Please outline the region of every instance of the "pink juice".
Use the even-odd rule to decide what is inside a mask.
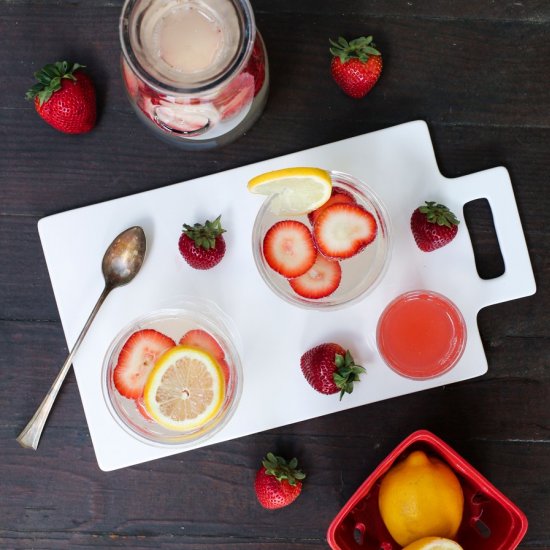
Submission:
[[[466,328],[461,314],[454,304],[439,294],[426,291],[415,291],[401,295],[388,305],[380,317],[377,332],[377,340],[379,351],[388,366],[403,376],[419,379],[431,378],[444,373],[454,366],[461,356],[466,342]]]

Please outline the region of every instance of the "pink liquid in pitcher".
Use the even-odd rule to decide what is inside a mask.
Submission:
[[[159,135],[187,148],[207,148],[228,143],[246,131],[260,115],[267,97],[268,83],[267,57],[261,36],[255,30],[251,9],[248,0],[152,0],[148,3],[143,0],[127,0],[123,10],[121,39],[124,53],[122,64],[125,85],[131,102],[142,121]]]
[[[224,38],[222,30],[215,20],[202,11],[192,6],[184,6],[179,9],[174,10],[160,20],[156,25],[155,34],[159,55],[169,66],[183,73],[195,73],[204,70],[215,63],[223,48]]]
[[[388,366],[403,376],[419,379],[431,378],[444,373],[454,366],[462,354],[466,339],[466,329],[462,316],[456,306],[439,294],[426,291],[413,291],[400,296],[388,305],[378,322],[377,339],[379,351]]]

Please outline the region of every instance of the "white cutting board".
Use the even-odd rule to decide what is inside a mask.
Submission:
[[[112,338],[132,319],[155,309],[182,294],[211,298],[232,318],[241,336],[240,350],[244,374],[244,388],[237,411],[226,427],[199,447],[385,399],[483,375],[488,368],[476,321],[477,312],[485,306],[533,294],[536,287],[508,172],[502,167],[454,179],[443,178],[438,169],[427,125],[420,120],[205,177],[43,218],[37,224],[68,347],[72,347],[104,286],[100,268],[103,251],[118,233],[134,224],[143,226],[148,240],[148,254],[141,272],[131,284],[113,291],[98,314],[73,364],[99,466],[107,471],[182,452],[190,447],[161,448],[132,439],[111,417],[102,396],[100,376],[103,358]],[[315,166],[354,174],[374,189],[388,210],[393,244],[389,267],[379,286],[362,300],[342,310],[318,312],[297,308],[276,297],[261,280],[254,263],[251,243],[252,225],[263,198],[249,193],[245,185],[250,178],[266,171],[293,166]],[[467,346],[458,366],[439,378],[420,382],[401,377],[385,366],[375,347],[375,325],[385,305],[400,293],[415,289],[430,289],[446,295],[460,308],[467,325]],[[501,277],[483,281],[477,274],[468,228],[462,223],[454,242],[430,254],[419,251],[408,228],[412,211],[427,199],[446,204],[463,221],[463,204],[478,198],[488,198],[506,269]],[[309,386],[300,372],[299,359],[307,349],[326,341],[337,341],[352,351],[356,361],[368,370],[350,396],[322,396]],[[221,213],[228,250],[220,265],[209,271],[194,271],[180,257],[177,244],[182,224],[212,219]]]

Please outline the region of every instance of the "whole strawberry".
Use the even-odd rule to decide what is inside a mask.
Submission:
[[[277,509],[287,506],[296,500],[302,491],[302,480],[306,477],[304,473],[297,468],[299,462],[294,458],[288,462],[282,457],[274,455],[273,453],[267,453],[266,457],[262,462],[262,467],[257,471],[254,485],[257,498],[260,504],[267,509]]]
[[[33,75],[39,81],[26,93],[26,99],[34,101],[36,111],[50,125],[61,132],[71,134],[78,134],[88,132],[94,127],[96,120],[96,98],[94,86],[89,76],[82,71],[84,66],[77,63],[72,64],[65,61],[47,65]]]
[[[300,362],[301,369],[308,383],[317,391],[324,394],[334,394],[340,392],[340,400],[346,392],[352,394],[354,382],[359,381],[359,375],[366,371],[363,367],[355,364],[350,352],[338,344],[332,343],[324,343],[313,348],[302,355]]]
[[[331,63],[331,73],[334,80],[347,95],[358,99],[364,97],[374,86],[381,75],[383,63],[381,53],[376,48],[372,36],[356,38],[349,42],[342,37],[338,37],[338,42],[330,40],[331,47],[330,51],[333,56]]]
[[[208,220],[203,224],[196,223],[192,226],[184,224],[182,233],[179,239],[179,249],[182,256],[191,267],[203,270],[210,269],[219,263],[225,254],[226,246],[225,241],[222,234],[226,231],[221,226],[220,215],[212,222]]]
[[[426,201],[424,206],[418,207],[413,213],[411,217],[411,229],[416,243],[421,250],[428,252],[435,250],[444,246],[454,239],[457,233],[459,221],[456,217],[446,206],[430,201]]]

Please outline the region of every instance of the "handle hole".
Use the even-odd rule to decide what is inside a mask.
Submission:
[[[490,205],[487,199],[484,198],[471,201],[464,205],[464,215],[470,236],[474,253],[476,267],[479,277],[485,280],[492,279],[501,276],[505,271],[505,266],[495,229],[493,217]]]

